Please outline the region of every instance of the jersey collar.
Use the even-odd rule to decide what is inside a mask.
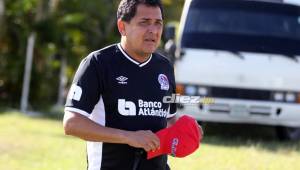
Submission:
[[[124,51],[120,43],[117,44],[117,45],[120,50],[125,57],[132,62],[140,67],[142,67],[146,65],[148,63],[149,63],[152,58],[152,53],[150,56],[145,62],[141,63],[140,63],[131,57],[130,58],[130,54],[129,56],[125,51],[125,49]]]

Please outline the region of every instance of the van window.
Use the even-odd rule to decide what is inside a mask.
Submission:
[[[258,7],[252,4],[249,5],[246,3],[234,6],[210,3],[210,5],[199,5],[191,6],[190,10],[189,10],[183,33],[181,44],[183,47],[196,48],[204,48],[225,50],[238,51],[245,51],[286,54],[291,55],[300,55],[300,49],[298,45],[300,42],[300,8],[295,8],[295,6],[288,6],[287,8],[283,5],[279,8],[267,8]]]
[[[300,29],[299,16],[294,16],[281,14],[269,13],[264,13],[252,11],[247,11],[227,9],[206,9],[198,10],[194,9],[189,12],[189,14],[185,31],[187,33],[224,33],[245,35],[264,36],[277,38],[300,39]]]

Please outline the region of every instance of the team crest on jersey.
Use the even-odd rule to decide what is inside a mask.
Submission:
[[[167,76],[163,74],[159,74],[158,79],[159,85],[160,83],[161,90],[169,90],[169,82]]]

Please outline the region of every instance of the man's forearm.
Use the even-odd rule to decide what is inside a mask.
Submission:
[[[64,122],[64,126],[65,134],[75,136],[88,141],[106,142],[111,143],[124,143],[124,145],[127,141],[126,142],[127,131],[106,127],[105,127],[94,122],[86,117],[81,115],[77,113],[69,112],[68,111],[65,113]]]
[[[133,147],[142,148],[147,151],[154,150],[158,149],[160,147],[160,143],[159,139],[153,132],[149,130],[129,131],[118,129],[103,126],[98,124],[94,122],[88,118],[77,113],[70,112],[66,112],[64,118],[64,126],[65,134],[75,136],[88,141],[101,142],[112,143],[127,144]]]

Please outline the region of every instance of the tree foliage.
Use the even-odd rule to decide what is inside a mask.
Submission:
[[[31,32],[35,32],[37,35],[36,45],[34,51],[34,58],[32,72],[30,99],[31,107],[36,108],[39,106],[50,105],[55,103],[59,78],[58,75],[62,57],[66,58],[68,65],[66,74],[67,74],[69,84],[80,61],[80,60],[90,52],[103,47],[109,44],[118,42],[120,37],[116,25],[116,9],[120,0],[89,0],[88,1],[76,0],[0,0],[0,10],[2,1],[4,5],[3,16],[0,12],[0,105],[15,107],[19,105],[22,87],[27,40]],[[162,0],[165,6],[166,22],[173,20],[179,20],[184,0]]]

